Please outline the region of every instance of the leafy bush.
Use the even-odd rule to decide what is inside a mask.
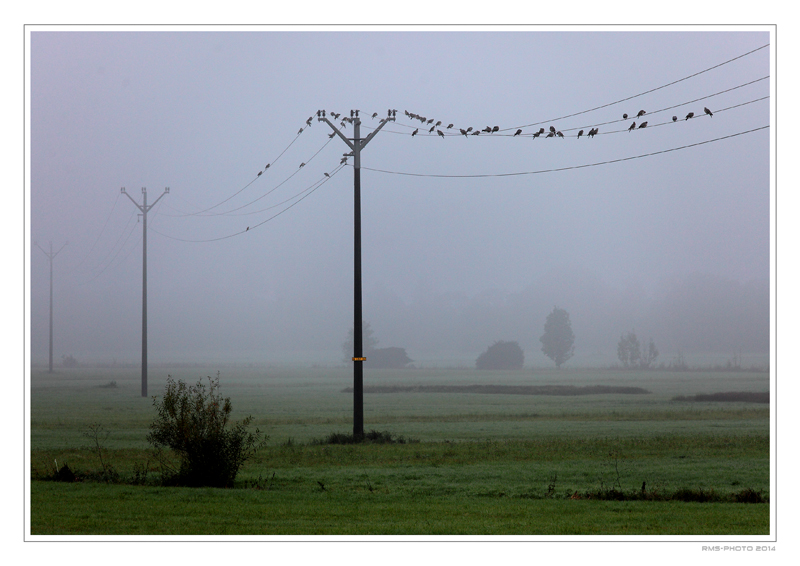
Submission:
[[[325,438],[320,440],[312,440],[311,445],[349,444],[365,443],[370,444],[399,444],[414,443],[419,441],[404,438],[403,436],[396,436],[387,431],[380,431],[372,430],[364,434],[363,438],[358,439],[351,433],[332,433]]]
[[[522,369],[524,362],[524,355],[523,351],[517,342],[501,341],[497,341],[478,357],[476,361],[476,367],[480,370],[507,370]]]
[[[223,399],[218,393],[219,373],[215,379],[209,378],[209,388],[200,381],[192,387],[180,380],[176,382],[169,375],[163,399],[152,398],[158,414],[146,439],[159,451],[164,447],[171,449],[180,462],[179,470],[172,469],[162,458],[162,466],[166,466],[163,483],[171,485],[224,487],[231,486],[242,464],[267,442],[267,437],[262,439],[258,429],[253,433],[246,430],[252,421],[251,415],[226,430],[232,409],[230,398]]]

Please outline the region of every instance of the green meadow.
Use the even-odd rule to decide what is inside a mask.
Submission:
[[[348,368],[288,368],[220,367],[221,394],[232,399],[234,420],[253,415],[253,424],[269,436],[269,444],[243,466],[232,489],[160,487],[159,465],[145,439],[155,414],[152,398],[141,398],[139,370],[118,368],[32,369],[30,393],[30,534],[39,535],[770,535],[770,407],[765,403],[685,400],[699,394],[769,391],[769,374],[756,372],[692,372],[538,369],[493,372],[469,369],[365,370],[365,386],[380,388],[364,396],[365,430],[387,431],[406,442],[389,444],[330,445],[317,442],[333,433],[352,433],[352,371]],[[647,392],[559,395],[461,392],[451,387],[476,385],[638,388]],[[217,374],[217,368],[155,367],[149,370],[149,395],[160,395],[169,376],[191,382]],[[56,466],[67,464],[79,479],[70,483],[50,481]],[[115,471],[115,481],[101,481],[101,460]],[[452,390],[442,393],[425,388],[447,385]]]

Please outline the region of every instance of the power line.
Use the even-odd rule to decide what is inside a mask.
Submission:
[[[274,219],[293,207],[309,196],[327,182],[344,167],[344,163],[338,166],[326,177],[310,187],[287,200],[291,200],[306,192],[306,194],[298,199],[293,203],[270,217],[256,224],[249,226],[244,230],[216,238],[204,239],[195,239],[197,240],[176,237],[165,234],[151,227],[150,229],[162,236],[176,241],[202,243],[219,241],[231,238],[248,232]]]
[[[523,172],[488,174],[456,175],[430,174],[425,174],[393,171],[364,167],[363,168],[367,170],[388,174],[418,177],[443,178],[478,178],[501,177],[528,175],[557,172],[586,168],[622,162],[681,150],[711,143],[759,131],[770,127],[769,125],[713,139],[659,151],[628,157],[582,165]]]

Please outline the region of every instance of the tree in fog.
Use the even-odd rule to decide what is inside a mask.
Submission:
[[[369,322],[364,320],[362,328],[362,344],[363,352],[365,356],[376,348],[378,341],[374,336],[374,333]],[[342,344],[343,358],[344,363],[352,361],[354,350],[354,330],[352,327],[349,331],[346,341]]]
[[[548,315],[544,327],[544,333],[539,340],[542,342],[542,352],[553,361],[558,368],[573,356],[574,352],[574,341],[575,337],[571,327],[569,315],[566,310],[554,307],[553,311]]]
[[[634,367],[648,368],[654,363],[658,356],[659,352],[652,338],[650,340],[644,352],[634,331],[630,331],[626,335],[622,335],[618,343],[618,357],[625,368]]]
[[[524,362],[524,353],[517,342],[503,341],[497,341],[478,357],[476,361],[476,367],[480,370],[490,370],[494,369],[505,370],[522,369]]]

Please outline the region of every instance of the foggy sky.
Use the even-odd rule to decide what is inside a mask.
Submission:
[[[666,86],[770,43],[769,32],[755,26],[748,31],[400,31],[49,31],[30,33],[30,238],[43,248],[66,246],[55,259],[55,356],[136,361],[141,341],[142,225],[121,186],[140,204],[145,186],[150,204],[169,186],[170,191],[148,215],[148,308],[150,360],[275,359],[336,363],[352,319],[353,161],[334,174],[347,148],[315,114],[361,109],[362,135],[368,135],[390,109],[397,109],[396,122],[385,126],[361,153],[364,312],[382,346],[402,346],[417,360],[441,351],[478,354],[495,340],[519,340],[529,361],[536,361],[545,317],[556,304],[570,312],[576,336],[576,356],[612,355],[620,334],[635,327],[643,340],[653,336],[666,359],[683,351],[767,352],[769,333],[770,218],[770,128],[675,151],[669,150],[771,126],[769,93],[771,46],[691,78]],[[47,361],[49,262],[35,244],[30,253],[32,359]],[[443,122],[444,139],[404,115],[404,110]],[[464,138],[457,130],[498,125],[501,132]],[[554,125],[566,138],[531,139],[531,132]],[[333,175],[301,201],[288,200],[323,180]],[[573,136],[599,124],[600,133],[592,139]],[[231,199],[211,210],[225,215],[192,214]],[[632,120],[649,127],[628,133]]]

